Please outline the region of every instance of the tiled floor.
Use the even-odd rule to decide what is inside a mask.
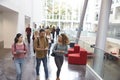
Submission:
[[[0,80],[16,80],[15,77],[16,79],[16,75],[14,61],[12,59],[11,51],[7,49],[8,50],[4,49],[1,49],[0,52]],[[67,59],[66,57],[64,63],[65,64],[63,64],[60,77],[61,80],[93,80],[93,79],[88,79],[86,75],[86,72],[88,76],[90,74],[88,73],[90,72],[86,71],[86,66],[82,65],[72,65],[68,64]],[[29,45],[28,48],[29,52],[28,53],[28,57],[26,59],[23,71],[23,75],[22,80],[36,80],[35,77],[36,79],[35,64],[36,64],[35,61],[35,57],[33,53],[31,52],[33,52],[32,47],[32,45]],[[48,63],[49,75],[49,79],[52,80],[56,80],[56,66],[54,62],[54,58],[50,56],[48,59]],[[40,80],[45,80],[44,69],[42,64],[41,63],[40,70]],[[97,80],[95,78],[94,80]]]

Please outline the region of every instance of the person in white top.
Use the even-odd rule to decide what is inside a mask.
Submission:
[[[49,57],[51,45],[52,43],[51,44],[52,37],[51,33],[48,27],[46,30],[46,36],[48,40],[49,44],[48,57]]]

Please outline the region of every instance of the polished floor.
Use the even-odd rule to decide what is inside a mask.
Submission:
[[[97,80],[95,79],[94,78],[94,77],[90,75],[89,71],[87,71],[86,66],[82,65],[72,65],[68,64],[67,59],[66,57],[64,63],[65,64],[63,64],[60,77],[61,80]],[[14,62],[12,59],[12,57],[11,50],[9,49],[0,49],[0,80],[16,80],[16,74]],[[22,80],[36,80],[35,63],[36,65],[35,56],[32,49],[32,44],[30,45],[28,45],[28,49],[29,51],[27,57],[25,61],[25,63],[23,71]],[[51,56],[49,57],[48,58],[48,62],[49,76],[49,80],[56,80],[56,66],[54,62],[54,58]],[[45,80],[45,77],[43,65],[41,63],[40,70],[40,80]]]

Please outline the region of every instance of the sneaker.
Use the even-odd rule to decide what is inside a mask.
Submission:
[[[50,80],[48,79],[50,78],[46,79],[46,80]]]
[[[39,75],[38,77],[37,75],[36,80],[40,80]]]

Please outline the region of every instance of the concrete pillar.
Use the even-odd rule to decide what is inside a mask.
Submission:
[[[107,33],[109,21],[109,17],[111,8],[112,0],[102,0],[101,6],[99,19],[98,26],[98,30],[96,39],[96,43],[95,54],[96,55],[94,60],[93,67],[96,72],[101,76],[102,76],[103,64],[104,55],[104,51],[103,51],[105,48]]]
[[[81,16],[80,17],[80,21],[78,30],[76,39],[76,43],[80,42],[79,41],[79,37],[80,39],[81,32],[83,28],[83,23],[85,15],[88,2],[88,0],[85,0],[84,3]]]

